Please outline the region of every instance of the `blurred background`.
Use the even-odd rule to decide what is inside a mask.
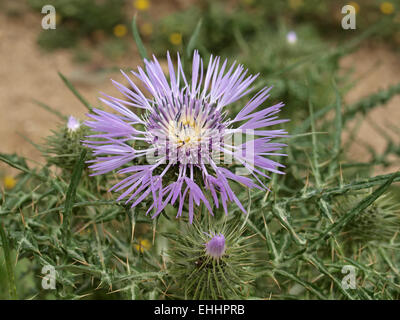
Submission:
[[[295,127],[298,120],[304,120],[308,115],[308,99],[312,99],[315,109],[323,108],[336,99],[332,89],[332,77],[336,78],[347,106],[371,94],[400,83],[400,1],[362,0],[354,2],[335,0],[316,1],[310,0],[102,0],[0,0],[0,129],[1,141],[0,152],[16,153],[42,163],[40,154],[33,144],[42,142],[51,129],[55,129],[58,123],[57,117],[38,108],[36,101],[43,102],[57,110],[84,119],[85,110],[60,79],[57,72],[62,72],[92,105],[98,104],[99,92],[118,94],[109,79],[122,80],[118,69],[135,69],[142,61],[132,38],[131,19],[136,14],[140,33],[149,54],[153,53],[163,62],[167,51],[174,52],[179,51],[184,55],[191,36],[199,25],[197,47],[205,58],[212,53],[244,64],[253,73],[260,73],[259,85],[274,85],[273,100],[286,102],[286,115],[292,119],[291,126]],[[394,96],[389,102],[363,115],[358,115],[348,123],[347,135],[352,135],[350,143],[350,157],[364,162],[372,158],[374,153],[383,153],[389,141],[399,141],[399,132],[391,129],[400,121],[400,96]],[[342,6],[351,4],[356,10],[356,30],[344,30],[341,26]],[[56,30],[43,30],[41,23],[44,16],[41,11],[45,4],[52,4],[56,10]],[[5,184],[7,177],[14,174],[13,169],[0,163],[0,176]],[[397,169],[392,166],[378,166],[375,173],[391,172]]]

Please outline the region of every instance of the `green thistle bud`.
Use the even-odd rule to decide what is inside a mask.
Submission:
[[[84,146],[82,146],[81,142],[88,133],[88,128],[72,116],[70,116],[67,123],[58,127],[57,130],[52,130],[53,134],[46,138],[46,147],[41,151],[49,164],[52,164],[62,169],[69,171],[72,169]]]
[[[238,219],[230,219],[229,222],[212,226],[208,223],[195,221],[192,226],[185,226],[183,230],[174,234],[164,234],[170,241],[169,245],[167,271],[173,282],[169,290],[170,294],[179,298],[192,299],[234,299],[246,297],[251,286],[253,264],[250,261],[251,250],[249,240],[250,236],[243,235],[244,230],[241,226]]]
[[[388,194],[382,196],[371,205],[359,214],[344,227],[342,231],[342,235],[347,241],[356,242],[383,241],[388,241],[398,232],[400,225],[400,204]],[[363,199],[371,193],[371,190],[367,193],[363,193],[355,195],[350,195],[339,198],[335,206],[335,210],[340,217],[346,214],[352,209]]]

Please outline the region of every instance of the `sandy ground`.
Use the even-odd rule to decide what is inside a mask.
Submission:
[[[353,77],[358,81],[353,89],[345,96],[345,103],[353,103],[370,94],[387,88],[400,82],[400,59],[399,55],[392,52],[389,48],[382,46],[365,46],[354,53],[342,59],[341,63],[342,69],[354,68],[354,72]],[[400,119],[400,94],[392,98],[387,104],[374,108],[361,123],[356,141],[361,141],[361,143],[354,142],[351,146],[350,157],[361,162],[366,162],[370,160],[371,156],[370,152],[365,148],[365,144],[371,145],[376,152],[381,153],[386,149],[387,141],[376,127],[385,130],[386,134],[392,138],[393,142],[400,144],[400,131],[396,133],[389,128],[394,125],[399,129]],[[377,174],[393,172],[400,169],[400,162],[388,168],[383,168],[377,167],[375,173]],[[350,128],[356,126],[361,116],[348,123]]]
[[[58,70],[63,73],[92,105],[98,104],[99,91],[118,95],[117,91],[111,83],[110,78],[122,81],[122,77],[118,71],[103,71],[117,66],[122,68],[136,66],[139,62],[139,55],[133,45],[130,55],[117,61],[106,61],[100,54],[93,57],[91,63],[85,64],[77,64],[72,61],[73,53],[69,50],[60,50],[54,53],[49,53],[40,49],[36,43],[37,34],[41,31],[41,15],[29,14],[24,14],[23,23],[0,13],[0,96],[1,100],[0,107],[1,114],[0,121],[0,133],[1,141],[0,152],[15,153],[37,161],[43,161],[38,150],[23,138],[25,137],[38,144],[48,134],[50,129],[55,129],[60,120],[56,116],[43,110],[35,104],[33,100],[41,101],[67,115],[72,115],[83,120],[87,110],[66,87],[57,74]],[[1,163],[0,170],[4,170],[7,174],[15,171]]]
[[[33,99],[42,101],[68,115],[72,115],[83,119],[86,110],[69,90],[65,86],[57,75],[58,70],[69,78],[86,99],[92,104],[97,104],[97,98],[101,91],[111,94],[118,94],[116,90],[108,79],[113,78],[117,80],[122,79],[118,72],[99,72],[101,69],[117,65],[121,67],[135,67],[139,61],[139,57],[134,48],[129,56],[114,62],[105,61],[102,57],[95,57],[91,63],[83,65],[72,63],[72,53],[66,49],[50,54],[42,51],[36,44],[36,38],[41,26],[41,16],[29,13],[24,15],[23,20],[11,18],[0,12],[0,109],[1,113],[0,122],[1,152],[20,154],[36,161],[43,161],[38,151],[22,137],[25,136],[37,143],[41,142],[51,129],[55,128],[58,120],[55,116],[42,110],[33,103]],[[355,77],[362,77],[355,87],[345,98],[345,102],[353,102],[370,93],[389,86],[400,81],[400,58],[385,47],[375,48],[365,47],[343,59],[342,63],[343,67],[355,67]],[[381,126],[386,126],[388,121],[392,123],[399,123],[400,115],[400,95],[391,100],[386,106],[375,109],[368,117]],[[373,145],[379,152],[385,148],[385,142],[368,123],[364,122],[359,133],[359,137]],[[354,158],[366,161],[367,152],[359,145],[355,143],[352,147]],[[13,170],[1,163],[0,172],[14,174]],[[398,135],[393,138],[398,139]]]

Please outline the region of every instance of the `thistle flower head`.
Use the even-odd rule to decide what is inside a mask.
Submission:
[[[245,231],[239,215],[235,215],[220,220],[214,219],[211,227],[211,220],[208,216],[199,217],[200,221],[196,217],[191,227],[187,226],[175,233],[168,233],[164,234],[168,239],[168,256],[166,268],[174,283],[168,284],[170,294],[177,295],[181,298],[198,299],[225,299],[229,297],[239,298],[245,296],[251,289],[251,283],[254,278],[254,270],[259,267],[254,261],[254,254],[256,250],[251,241],[252,235],[244,236]],[[209,234],[202,231],[210,228],[217,231]]]
[[[80,122],[76,118],[71,115],[72,116],[69,116],[67,124],[67,127],[70,132],[74,132],[78,130],[80,127]]]
[[[42,151],[44,157],[48,160],[49,164],[55,165],[60,168],[70,172],[74,166],[77,159],[84,148],[85,148],[80,141],[88,134],[88,128],[85,126],[77,119],[71,115],[69,116],[67,121],[58,126],[58,128],[51,132],[54,133],[46,138],[46,147]]]
[[[224,255],[226,248],[225,238],[223,234],[219,233],[219,234],[208,235],[212,239],[205,244],[206,250],[207,255],[208,255],[215,259],[219,259],[220,258]]]
[[[220,58],[211,56],[206,69],[200,56],[196,50],[193,58],[191,80],[185,76],[178,53],[176,70],[168,53],[167,57],[169,80],[165,76],[159,63],[155,57],[150,61],[145,60],[145,70],[138,66],[138,71],[132,73],[148,91],[146,96],[126,73],[121,72],[129,84],[129,88],[117,82],[112,81],[126,99],[121,99],[106,95],[99,99],[118,113],[114,114],[98,109],[93,109],[94,113],[88,115],[92,120],[84,123],[96,133],[83,143],[92,149],[95,157],[90,167],[95,175],[104,174],[118,168],[117,174],[129,174],[110,189],[121,193],[117,200],[123,199],[133,207],[148,197],[152,197],[153,203],[148,206],[148,212],[152,211],[155,218],[169,204],[177,204],[177,217],[181,216],[186,203],[190,223],[193,219],[194,207],[204,203],[209,212],[214,212],[208,199],[212,198],[214,207],[222,206],[227,214],[227,203],[233,201],[245,212],[244,208],[230,186],[229,181],[236,181],[249,188],[266,189],[260,177],[269,178],[266,172],[283,173],[278,169],[284,166],[268,158],[268,157],[285,145],[271,142],[272,138],[285,136],[286,132],[282,130],[267,130],[267,127],[287,121],[278,119],[277,114],[284,104],[280,103],[269,107],[261,107],[269,95],[270,87],[265,87],[249,100],[233,119],[229,118],[227,107],[252,92],[250,86],[258,76],[248,75],[243,66],[233,63],[229,68],[227,61],[221,62]],[[231,171],[226,167],[234,161],[251,174],[256,181]],[[233,143],[234,135],[245,136],[247,140]],[[142,111],[137,113],[131,110],[131,106]]]

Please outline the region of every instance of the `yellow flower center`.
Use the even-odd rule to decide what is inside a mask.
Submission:
[[[194,117],[182,117],[177,120],[171,120],[169,123],[169,136],[171,141],[180,147],[187,146],[185,147],[190,147],[199,142],[200,141],[204,130],[199,126],[193,118]]]

